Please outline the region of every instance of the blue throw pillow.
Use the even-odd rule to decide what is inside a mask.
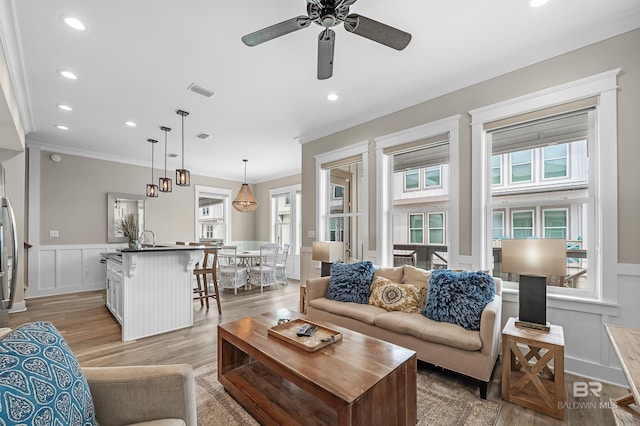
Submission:
[[[370,288],[375,269],[374,265],[369,261],[350,263],[335,263],[331,266],[330,281],[327,293],[325,296],[328,299],[344,302],[353,302],[361,304],[368,304],[370,295]]]
[[[91,394],[79,363],[58,331],[50,322],[35,322],[20,326],[0,340],[0,425],[24,424],[29,425],[66,425],[95,426],[94,408]]]
[[[436,321],[447,322],[459,325],[468,330],[480,330],[480,321],[482,312],[487,304],[495,297],[495,284],[491,276],[483,272],[456,272],[448,270],[434,270],[431,275],[428,287],[428,296],[422,314],[426,317]]]

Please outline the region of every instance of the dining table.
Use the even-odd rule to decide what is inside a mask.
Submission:
[[[242,251],[237,251],[236,256],[239,260],[241,264],[245,265],[246,267],[250,267],[259,261],[260,255],[260,250],[244,250]]]

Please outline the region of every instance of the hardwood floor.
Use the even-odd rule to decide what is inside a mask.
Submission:
[[[50,321],[58,328],[83,366],[109,366],[184,363],[197,367],[215,362],[216,356],[216,332],[218,323],[229,321],[281,308],[286,308],[297,311],[299,306],[299,283],[293,279],[288,286],[280,285],[278,289],[267,287],[263,294],[258,287],[250,291],[238,290],[237,296],[230,290],[224,290],[221,295],[222,315],[218,316],[215,306],[208,310],[201,308],[198,301],[194,302],[194,327],[128,342],[122,342],[120,327],[105,306],[105,291],[98,291],[31,299],[27,301],[27,311],[10,315],[10,327],[14,328],[26,322],[43,320]],[[626,389],[604,383],[600,397],[576,398],[572,396],[573,382],[586,380],[570,374],[565,374],[565,394],[568,407],[565,412],[565,422],[501,400],[501,363],[497,364],[492,383],[489,388],[488,399],[503,404],[497,425],[605,425],[614,424],[611,412],[600,404],[629,393]],[[474,380],[419,362],[419,369],[453,381],[477,394],[477,384]]]

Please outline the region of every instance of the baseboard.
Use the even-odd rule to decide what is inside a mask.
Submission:
[[[11,313],[23,312],[27,310],[25,301],[20,301],[22,302],[18,302],[14,303],[12,309],[8,312]]]
[[[626,388],[630,387],[622,370],[618,368],[606,366],[592,362],[565,356],[565,372],[573,374],[605,383],[609,383]]]

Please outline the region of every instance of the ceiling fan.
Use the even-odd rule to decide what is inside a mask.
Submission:
[[[404,49],[409,43],[411,39],[411,34],[363,16],[356,14],[349,14],[349,8],[358,0],[307,0],[307,16],[298,16],[243,36],[242,41],[248,46],[255,46],[265,42],[298,30],[308,27],[312,22],[324,27],[318,38],[318,54],[317,79],[327,79],[331,77],[333,72],[333,64],[335,33],[331,28],[342,22],[347,31],[398,50]]]

